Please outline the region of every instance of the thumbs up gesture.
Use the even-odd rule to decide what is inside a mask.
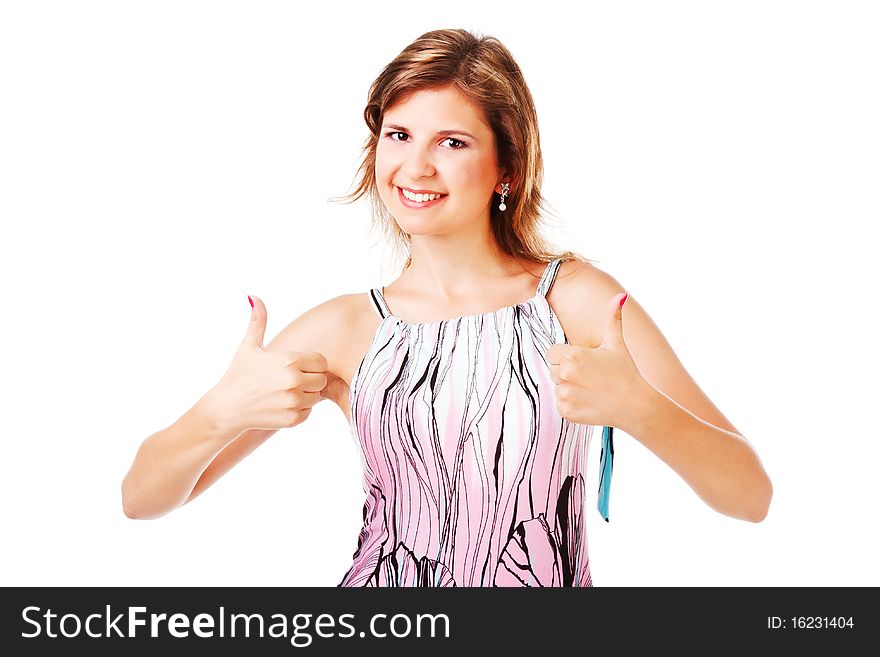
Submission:
[[[602,343],[596,348],[564,344],[552,345],[545,354],[550,366],[551,377],[555,385],[556,407],[562,417],[576,423],[597,426],[625,427],[634,402],[648,384],[640,374],[624,341],[622,323],[623,304],[628,295],[621,293],[613,297],[608,306]]]
[[[327,359],[319,352],[266,352],[263,347],[267,317],[266,307],[258,297],[252,297],[253,310],[245,336],[225,374],[208,394],[216,422],[236,435],[250,428],[273,430],[292,427],[304,421],[310,413],[312,406],[322,398],[321,392],[327,384]]]

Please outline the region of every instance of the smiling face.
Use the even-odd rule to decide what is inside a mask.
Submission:
[[[493,190],[500,193],[503,170],[498,166],[493,132],[486,122],[481,111],[453,87],[416,91],[385,111],[377,145],[375,171],[379,196],[402,230],[411,236],[450,234],[465,229],[488,228]]]

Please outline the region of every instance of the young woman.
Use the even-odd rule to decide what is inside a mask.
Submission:
[[[606,520],[615,427],[634,437],[675,470],[711,508],[732,517],[757,522],[766,516],[773,488],[753,448],[692,380],[651,318],[615,278],[572,252],[554,253],[540,236],[542,163],[537,120],[530,92],[515,61],[499,40],[457,29],[427,32],[400,53],[373,82],[364,115],[369,131],[357,189],[345,199],[371,198],[374,222],[408,257],[402,273],[388,286],[330,299],[294,320],[264,349],[266,307],[257,297],[245,338],[223,378],[174,424],[144,440],[123,483],[123,508],[130,518],[154,518],[190,501],[280,429],[303,423],[316,402],[329,398],[341,407],[362,449],[365,518],[352,564],[340,586],[592,586],[585,525],[587,455],[594,427],[603,427],[598,505]]]

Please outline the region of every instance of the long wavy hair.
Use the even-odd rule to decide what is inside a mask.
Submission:
[[[481,110],[495,137],[497,162],[509,172],[510,185],[504,213],[498,209],[498,194],[494,191],[490,214],[491,230],[500,248],[508,255],[545,263],[557,258],[592,261],[572,251],[557,251],[542,234],[546,214],[556,216],[542,195],[543,166],[537,116],[532,96],[518,65],[507,48],[494,36],[480,36],[463,29],[442,29],[425,33],[409,45],[386,66],[371,85],[363,115],[370,133],[362,148],[362,160],[357,172],[355,190],[344,196],[330,198],[334,202],[351,203],[367,195],[371,208],[371,231],[378,227],[398,254],[408,256],[404,268],[411,264],[411,238],[399,226],[380,198],[375,177],[376,151],[385,110],[418,90],[452,86]]]

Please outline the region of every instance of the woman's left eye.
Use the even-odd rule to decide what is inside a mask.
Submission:
[[[446,142],[447,141],[455,142],[459,145],[451,147],[455,150],[457,150],[465,147],[466,145],[465,143],[461,141],[454,138],[447,138]]]

